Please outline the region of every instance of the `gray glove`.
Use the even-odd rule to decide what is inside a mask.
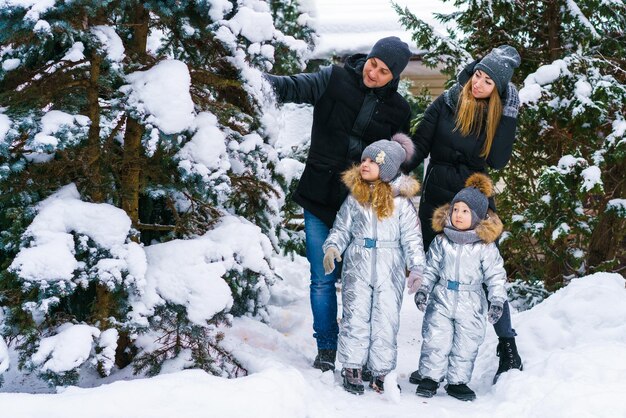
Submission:
[[[334,247],[329,247],[326,251],[324,256],[323,263],[325,274],[329,274],[333,272],[335,268],[335,261],[339,262],[342,260],[339,251]]]
[[[518,112],[520,105],[520,101],[518,92],[516,87],[510,82],[507,87],[507,92],[506,97],[503,104],[503,115],[510,117],[517,118]]]
[[[491,305],[487,314],[487,318],[489,323],[491,324],[495,324],[499,320],[503,313],[503,304],[500,302],[492,302]]]
[[[425,311],[427,303],[427,295],[423,291],[419,291],[415,294],[414,299],[415,303],[418,309],[423,312]]]

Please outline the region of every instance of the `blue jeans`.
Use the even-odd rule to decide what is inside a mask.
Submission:
[[[308,211],[304,209],[306,256],[310,264],[311,279],[310,290],[310,299],[313,316],[313,327],[318,349],[327,349],[336,350],[338,333],[337,312],[337,300],[335,284],[338,271],[341,267],[337,264],[334,271],[329,275],[324,274],[323,262],[324,252],[322,246],[329,233],[329,229],[325,223]]]

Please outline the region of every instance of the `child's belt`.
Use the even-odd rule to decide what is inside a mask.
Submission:
[[[366,248],[399,248],[400,244],[399,240],[387,241],[380,240],[369,238],[355,238],[353,242]]]
[[[475,291],[482,290],[482,284],[462,284],[457,281],[453,281],[442,279],[438,282],[440,283],[446,288],[450,290],[457,291]]]

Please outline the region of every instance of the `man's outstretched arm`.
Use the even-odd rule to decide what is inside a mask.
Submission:
[[[290,76],[277,76],[269,74],[264,74],[265,78],[272,84],[279,102],[305,103],[314,105],[324,93],[329,83],[332,67],[328,66],[315,73],[302,73]]]

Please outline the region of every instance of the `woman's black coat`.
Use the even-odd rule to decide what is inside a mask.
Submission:
[[[449,202],[462,189],[467,178],[474,172],[485,172],[487,168],[500,169],[507,164],[511,156],[517,121],[516,117],[502,116],[494,138],[489,155],[485,158],[480,155],[486,137],[484,131],[479,135],[471,134],[463,137],[455,128],[455,106],[461,86],[457,85],[439,96],[427,109],[413,137],[416,148],[416,155],[409,167],[410,170],[416,168],[430,153],[430,159],[424,179],[420,201],[419,216],[423,233],[425,251],[435,235],[431,225],[432,214],[437,207]],[[495,202],[490,198],[490,208],[495,211]]]

